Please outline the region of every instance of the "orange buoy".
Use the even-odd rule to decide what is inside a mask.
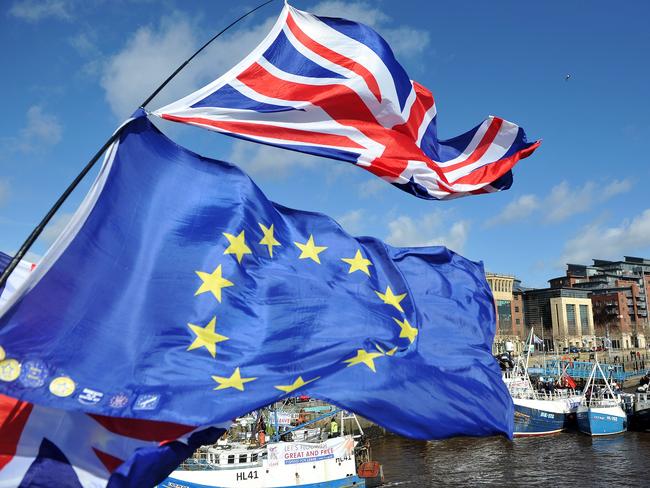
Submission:
[[[380,463],[376,461],[368,461],[359,465],[358,470],[358,476],[362,478],[374,478],[378,476],[380,471]]]

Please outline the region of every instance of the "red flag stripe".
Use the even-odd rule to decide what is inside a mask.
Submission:
[[[530,146],[513,154],[509,157],[478,168],[471,173],[453,182],[455,184],[477,184],[493,182],[513,168],[518,161],[527,157],[535,151],[542,141],[538,141]]]
[[[102,463],[106,468],[109,473],[111,473],[117,469],[125,460],[118,458],[98,449],[93,447],[92,449],[97,457]]]
[[[301,30],[290,13],[287,17],[287,25],[297,40],[307,48],[322,57],[353,72],[363,78],[371,92],[380,103],[382,99],[381,91],[378,84],[372,73],[362,65],[347,57],[330,49],[314,40]]]
[[[354,149],[364,149],[364,147],[351,140],[350,138],[343,136],[294,129],[263,124],[244,122],[234,122],[216,121],[211,119],[199,117],[182,117],[165,114],[161,115],[165,119],[173,121],[213,127],[224,131],[257,137],[261,137],[281,139],[292,141],[299,143],[307,143],[318,144],[327,146],[344,147]]]
[[[485,154],[496,137],[504,120],[497,117],[494,117],[491,122],[490,125],[475,150],[464,160],[450,166],[442,167],[445,173],[450,172],[476,162]]]
[[[426,113],[434,104],[434,98],[431,92],[417,82],[413,82],[414,90],[416,94],[416,98],[409,114],[409,117],[406,123],[394,126],[393,130],[403,133],[410,136],[414,139],[417,139],[418,132]]]
[[[7,396],[0,394],[0,470],[2,470],[14,457],[21,436],[24,428],[33,409],[33,405],[29,403],[11,398]]]
[[[174,440],[194,430],[197,427],[168,422],[147,420],[143,419],[129,419],[90,414],[89,415],[110,432],[144,441],[162,442]]]

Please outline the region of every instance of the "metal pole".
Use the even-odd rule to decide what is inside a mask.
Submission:
[[[0,288],[5,284],[9,276],[34,243],[49,222],[65,201],[112,143],[118,138],[121,133],[122,127],[114,133],[110,137],[71,183],[24,242],[9,264],[0,275]],[[267,0],[238,18],[223,29],[202,46],[189,58],[176,69],[139,107],[145,108],[151,101],[183,68],[210,44],[229,29],[249,15],[275,0]]]

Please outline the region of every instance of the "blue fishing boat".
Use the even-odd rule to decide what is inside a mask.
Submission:
[[[511,371],[506,371],[503,377],[514,402],[514,437],[542,436],[559,433],[568,427],[577,407],[578,401],[573,390],[561,389],[554,389],[546,391],[539,391],[533,387],[528,374],[528,363],[530,352],[529,346],[525,362],[520,359]],[[529,343],[532,343],[533,332],[531,328]]]
[[[596,361],[585,387],[582,400],[577,411],[577,417],[578,427],[581,432],[593,436],[601,436],[618,434],[627,431],[627,416],[622,407],[620,395],[615,394],[609,382],[598,361]],[[603,386],[599,386],[595,381],[598,372],[603,382]]]

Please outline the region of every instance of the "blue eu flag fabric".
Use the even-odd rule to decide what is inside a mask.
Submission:
[[[29,277],[27,285],[0,317],[0,344],[14,365],[38,362],[41,382],[24,382],[13,373],[0,382],[0,392],[39,405],[103,415],[198,425],[215,425],[288,396],[311,395],[355,412],[395,432],[412,437],[429,439],[460,435],[513,434],[513,405],[490,350],[496,324],[493,300],[481,266],[443,247],[395,248],[371,237],[352,237],[326,215],[287,208],[269,201],[245,173],[231,164],[202,157],[168,140],[140,111],[127,125],[110,153],[93,188],[67,230]]]

